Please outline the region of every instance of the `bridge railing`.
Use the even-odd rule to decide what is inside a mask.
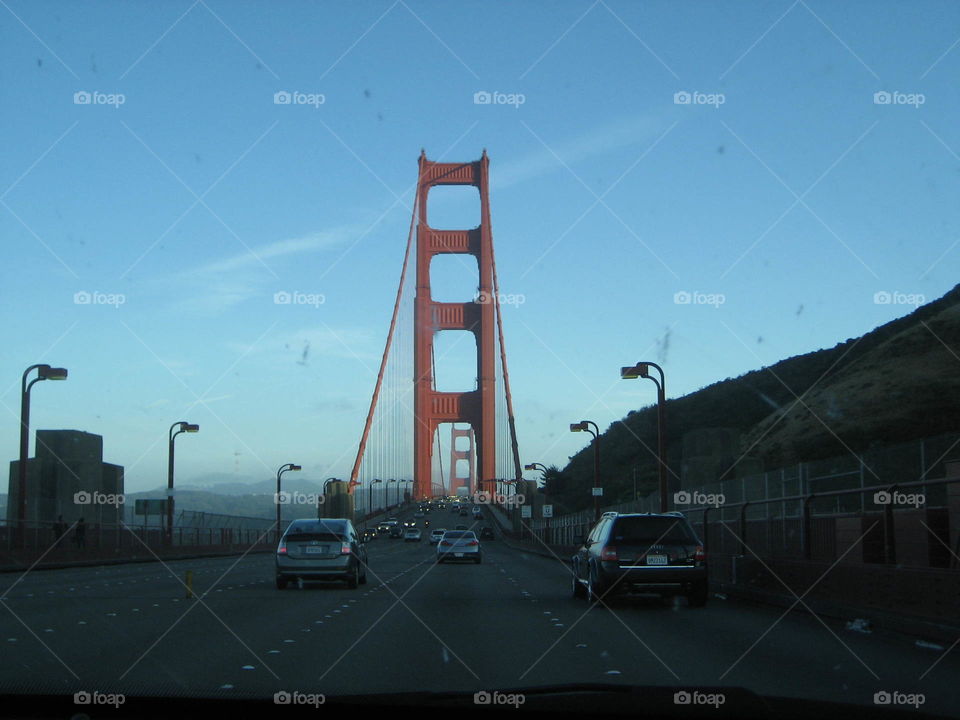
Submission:
[[[793,496],[684,508],[684,512],[704,541],[709,554],[790,558],[800,560],[834,561],[840,558],[866,563],[959,569],[960,563],[960,476],[918,481],[816,492]],[[540,541],[550,545],[572,547],[595,525],[592,509],[557,517],[524,521]],[[927,505],[921,492],[902,492],[952,485],[939,505]],[[657,512],[638,502],[603,508],[603,512]],[[855,505],[864,511],[837,512],[844,496],[856,497]],[[771,514],[766,506],[780,504],[780,511]]]
[[[127,552],[155,550],[168,547],[165,543],[165,530],[158,526],[100,523],[86,523],[81,535],[74,524],[66,524],[67,531],[59,536],[55,522],[34,522],[26,523],[23,533],[23,543],[18,543],[17,525],[0,525],[0,549],[9,552],[34,553],[47,559],[106,551],[121,555]],[[223,527],[175,526],[172,535],[172,547],[181,549],[198,548],[230,549],[256,547],[266,548],[275,546],[275,533],[266,529]]]

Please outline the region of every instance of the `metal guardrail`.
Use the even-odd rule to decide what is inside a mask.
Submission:
[[[801,503],[801,539],[802,557],[806,560],[811,560],[811,522],[813,515],[810,508],[811,502],[819,498],[857,495],[884,493],[891,495],[904,488],[935,486],[960,483],[960,478],[947,478],[936,480],[924,480],[867,487],[817,492],[781,498],[747,501],[716,506],[690,508],[686,512],[702,512],[703,539],[706,544],[709,534],[709,512],[739,508],[739,555],[746,555],[747,519],[746,515],[748,507],[776,503],[797,502]],[[884,563],[889,564],[896,564],[896,547],[894,503],[889,502],[882,505],[884,546]],[[847,514],[847,516],[864,517],[868,512]]]
[[[862,495],[885,492],[892,495],[901,489],[942,486],[960,483],[960,476],[933,480],[922,480],[882,485],[823,491],[777,498],[769,498],[710,506],[691,507],[682,511],[687,517],[691,513],[702,513],[699,522],[692,522],[702,529],[701,536],[710,552],[710,529],[717,522],[724,524],[722,517],[725,511],[737,511],[738,554],[747,555],[748,522],[772,522],[785,521],[787,517],[785,513],[780,518],[768,518],[750,521],[747,515],[749,508],[779,503],[795,503],[799,504],[800,550],[797,559],[811,560],[813,544],[812,522],[814,518],[869,517],[875,513],[869,511],[841,512],[834,511],[815,513],[811,506],[819,499],[849,495]],[[546,545],[575,546],[577,537],[585,535],[594,524],[594,511],[589,509],[580,512],[552,518],[527,521],[529,526]],[[897,508],[892,502],[878,506],[876,513],[882,513],[883,563],[892,565],[897,563],[895,521]],[[952,555],[951,569],[959,566],[960,547],[949,548]],[[638,512],[633,508],[616,506],[603,511]],[[721,520],[711,522],[711,513],[721,512]]]
[[[56,523],[44,522],[31,522],[24,530],[24,543],[17,549],[17,525],[0,525],[0,549],[7,551],[48,552],[54,557],[62,550],[114,550],[118,551],[165,547],[164,537],[165,533],[163,527],[122,524],[87,524],[80,535],[75,524],[66,524],[67,531],[59,536],[55,528]],[[174,547],[217,547],[274,545],[274,533],[268,530],[215,527],[174,526],[172,539]]]

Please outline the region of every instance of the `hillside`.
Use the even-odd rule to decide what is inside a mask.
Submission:
[[[667,400],[668,458],[671,469],[685,477],[697,467],[697,458],[690,457],[696,434],[734,437],[729,447],[709,458],[709,480],[736,476],[865,449],[876,443],[900,442],[958,430],[960,422],[960,298],[960,285],[942,297],[859,337],[829,348],[793,357],[735,378],[723,380],[683,397]],[[601,435],[601,475],[606,486],[605,501],[612,503],[631,498],[633,489],[633,467],[637,467],[638,494],[643,495],[656,488],[656,408],[646,407],[613,424]],[[590,502],[582,490],[593,483],[593,450],[589,445],[572,457],[566,468],[547,474],[551,494],[567,507],[583,507]]]

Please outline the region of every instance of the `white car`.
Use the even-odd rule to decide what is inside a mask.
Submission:
[[[437,564],[450,560],[465,560],[472,561],[478,564],[482,563],[482,552],[479,541],[475,533],[467,530],[446,531],[437,545]]]
[[[435,545],[441,540],[443,536],[447,529],[440,528],[432,530],[429,537],[430,544]]]
[[[404,542],[420,542],[422,537],[420,529],[412,528],[407,530],[404,535]]]

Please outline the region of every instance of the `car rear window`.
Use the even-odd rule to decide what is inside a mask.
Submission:
[[[308,524],[296,525],[290,527],[286,534],[287,541],[301,542],[316,541],[342,541],[346,535],[346,528],[344,527],[325,525],[321,523],[312,523]]]
[[[314,541],[335,542],[342,542],[344,538],[339,534],[328,532],[299,532],[287,534],[287,542],[310,542]]]
[[[450,531],[444,534],[444,538],[465,538],[469,539],[471,538],[475,538],[475,534],[470,531]]]
[[[651,544],[656,542],[667,543],[688,543],[696,541],[696,536],[683,518],[661,517],[624,517],[616,520],[610,536],[612,542],[629,543],[644,543]]]

